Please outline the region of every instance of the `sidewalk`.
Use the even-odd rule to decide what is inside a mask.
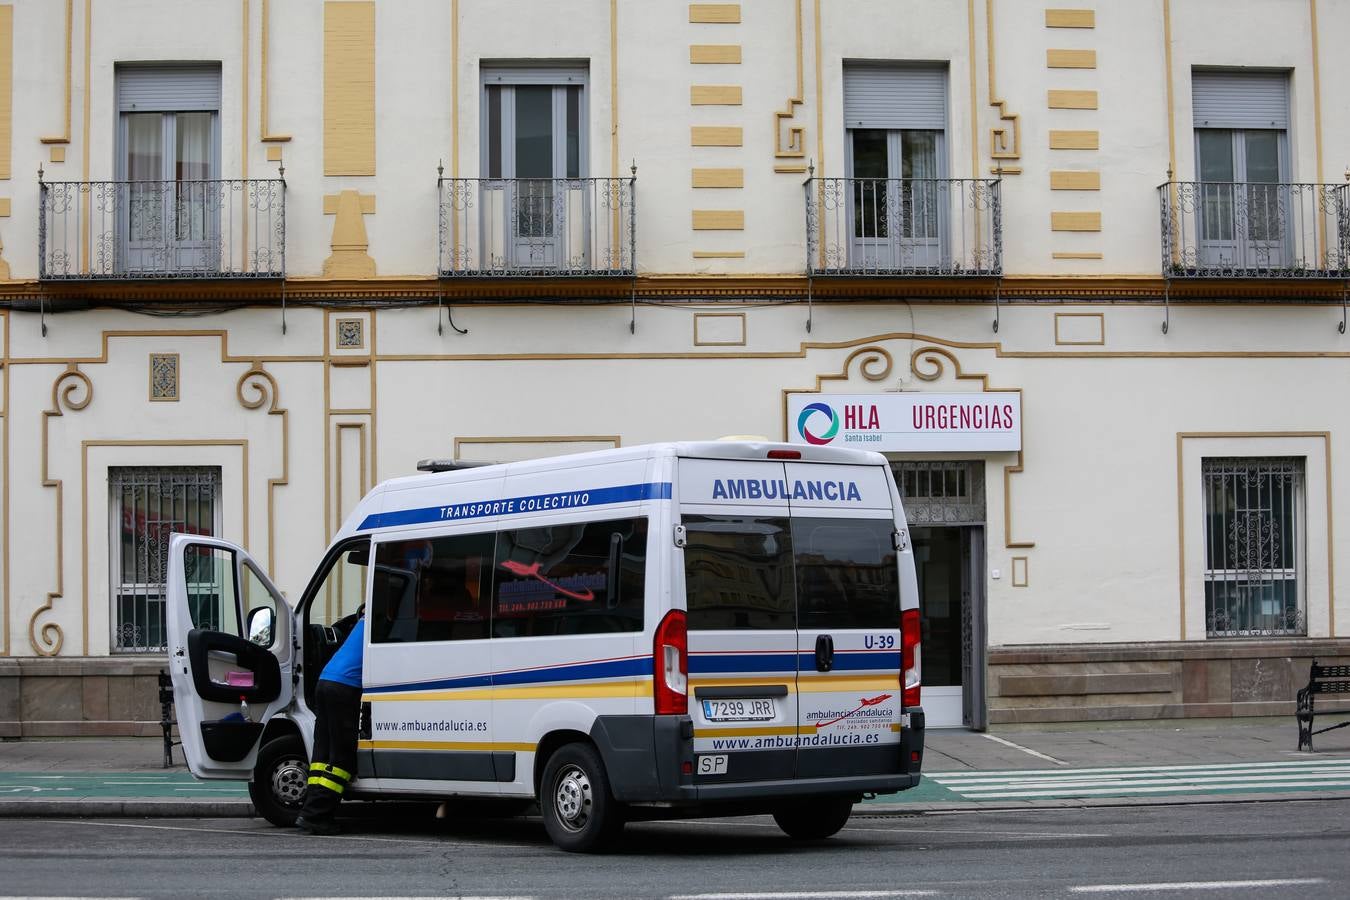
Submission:
[[[913,791],[868,802],[858,813],[882,815],[1036,807],[1350,798],[1350,727],[1316,737],[1314,754],[1296,752],[1296,726],[1287,720],[1218,720],[1137,724],[1055,726],[1055,730],[1017,730],[981,733],[958,730],[932,730],[927,733],[923,784]],[[186,770],[179,747],[174,749],[174,768],[162,769],[161,741],[150,738],[53,740],[0,741],[0,816],[245,816],[253,814],[244,783],[196,781]]]

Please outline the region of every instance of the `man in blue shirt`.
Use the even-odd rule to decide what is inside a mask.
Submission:
[[[316,835],[332,835],[340,832],[335,813],[346,787],[354,776],[362,680],[365,622],[363,610],[342,644],[323,669],[316,686],[314,744],[304,805],[295,825],[302,831]]]

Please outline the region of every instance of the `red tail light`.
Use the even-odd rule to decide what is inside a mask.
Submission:
[[[921,702],[921,624],[920,611],[916,609],[908,609],[901,612],[901,664],[902,706],[906,708],[919,706]]]
[[[792,460],[797,460],[801,459],[801,452],[796,450],[790,450],[776,449],[768,451],[767,458],[771,459]]]
[[[688,650],[686,613],[681,610],[671,610],[664,618],[656,630],[653,648],[655,714],[688,714]]]

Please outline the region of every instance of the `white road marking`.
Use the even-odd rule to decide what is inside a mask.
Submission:
[[[1066,766],[1069,764],[1052,756],[987,733],[983,733],[982,736],[989,740],[1061,766]]]
[[[985,836],[1044,837],[1055,838],[1073,838],[1077,839],[1114,837],[1107,833],[1038,832],[1030,831],[974,830],[951,829],[901,828],[870,827],[851,824],[844,830],[871,831],[890,833],[942,834]]]
[[[1294,766],[1318,767],[1323,766],[1350,766],[1350,758],[1308,760],[1300,762],[1282,761],[1269,762],[1210,764],[1196,764],[1165,766],[1124,766],[1071,769],[1076,774],[1126,773],[1143,771],[1174,772],[1238,769],[1243,770],[1275,768],[1284,769]],[[973,771],[936,772],[923,777],[941,780],[990,777],[993,773],[989,770]],[[1052,770],[1042,769],[1038,770],[1009,770],[1002,774],[1009,776],[1049,775],[1064,776],[1063,770],[1057,769]]]
[[[1014,787],[1023,788],[1059,788],[1073,790],[1084,788],[1109,786],[1184,785],[1208,785],[1239,781],[1245,784],[1259,785],[1266,784],[1276,786],[1287,782],[1310,781],[1314,783],[1332,783],[1350,778],[1350,770],[1329,779],[1303,773],[1254,776],[1244,776],[1239,773],[1194,777],[1168,776],[1124,778],[1002,780],[974,785],[962,784],[951,788],[968,795]]]
[[[1123,784],[1114,787],[1066,788],[1031,790],[1008,790],[961,794],[970,800],[1093,796],[1118,794],[1178,793],[1190,788],[1198,792],[1226,790],[1241,790],[1257,793],[1262,785],[1254,785],[1248,781],[1195,785],[1182,781],[1177,783],[1158,786],[1133,787]],[[1271,789],[1289,788],[1350,787],[1350,780],[1331,780],[1327,781],[1295,781],[1269,785]]]
[[[1176,780],[1198,781],[1207,778],[1214,780],[1230,780],[1238,776],[1252,779],[1305,778],[1329,776],[1334,777],[1350,777],[1350,766],[1333,769],[1307,769],[1292,767],[1288,769],[1247,771],[1241,769],[1182,772],[1153,769],[1140,769],[1129,772],[1098,774],[1080,774],[1070,771],[1049,775],[992,776],[957,780],[938,777],[932,779],[958,790],[974,790],[982,786],[1012,783],[1026,784],[1067,785],[1078,783],[1112,783],[1122,780],[1138,780],[1156,778],[1170,778]]]
[[[462,895],[455,895],[455,900],[537,900],[532,896]],[[443,900],[447,895],[432,895],[423,897],[364,897],[342,898],[342,900]],[[277,898],[277,900],[330,900],[326,897],[314,897],[312,898]]]
[[[934,896],[940,892],[933,890],[881,890],[879,891],[825,891],[791,892],[723,893],[716,893],[681,895],[673,895],[667,900],[796,900],[800,898],[807,900],[858,900],[871,900],[871,898],[891,898],[925,896]]]
[[[1081,893],[1150,892],[1157,891],[1201,890],[1227,890],[1324,884],[1327,879],[1319,878],[1306,878],[1302,879],[1278,879],[1156,883],[1083,885],[1070,887],[1070,892]]]

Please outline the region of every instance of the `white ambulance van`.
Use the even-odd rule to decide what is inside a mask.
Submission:
[[[243,549],[218,539],[179,534],[170,543],[168,620],[172,677],[185,757],[198,778],[247,780],[258,812],[277,825],[293,824],[303,796],[313,727],[311,703],[318,675],[365,605],[363,709],[356,778],[346,796],[356,799],[499,798],[538,802],[548,834],[564,850],[597,850],[616,836],[626,819],[768,812],[792,838],[823,838],[841,830],[860,797],[901,791],[918,784],[923,748],[917,587],[902,504],[885,459],[876,453],[772,443],[708,442],[651,445],[393,479],[374,488],[345,523],[305,592],[290,605]]]

